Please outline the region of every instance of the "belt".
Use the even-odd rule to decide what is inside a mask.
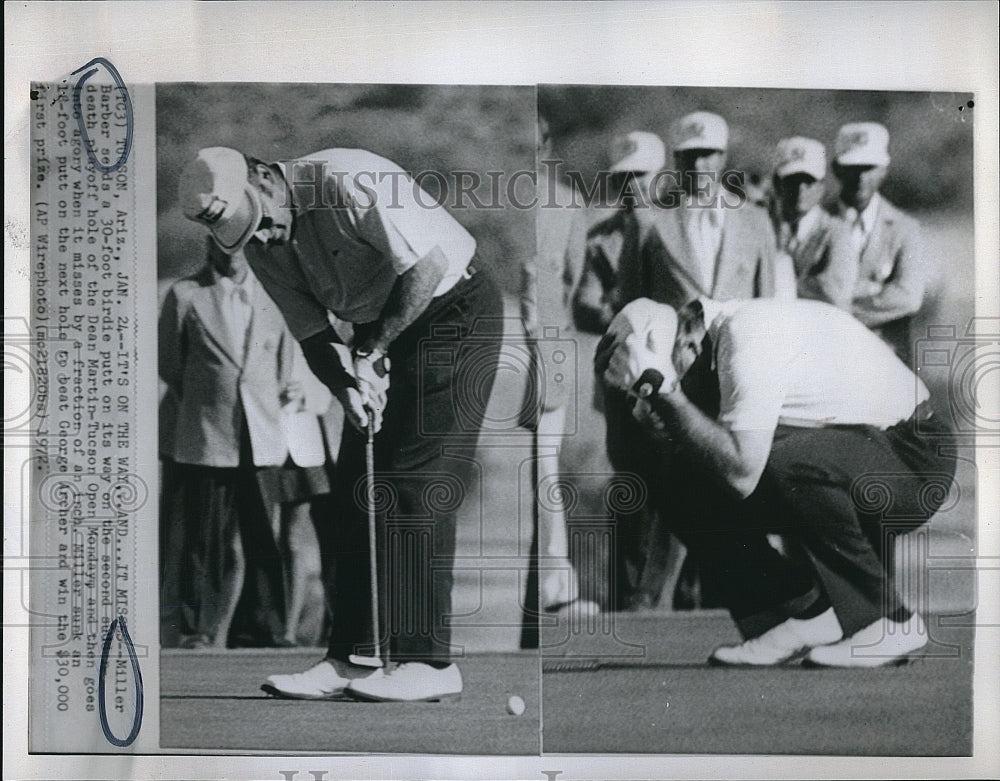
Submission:
[[[845,426],[849,427],[862,424],[838,424],[812,419],[793,418],[780,416],[777,424],[797,428],[811,428],[815,429]],[[930,420],[935,415],[929,401],[924,401],[917,405],[910,417],[900,421],[893,426],[903,426],[918,422],[922,423]]]

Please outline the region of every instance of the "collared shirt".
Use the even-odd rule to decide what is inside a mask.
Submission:
[[[233,348],[237,356],[243,356],[245,352],[247,334],[252,317],[253,308],[254,278],[253,274],[248,270],[242,283],[236,283],[232,278],[220,275],[213,267],[212,273],[215,283],[223,289],[224,311],[233,341]]]
[[[778,424],[796,426],[865,425],[886,428],[908,418],[929,395],[926,386],[896,356],[891,348],[848,313],[824,302],[804,300],[780,301],[757,299],[713,313],[709,331],[713,341],[721,395],[718,421],[729,430],[773,431]]]
[[[726,210],[718,202],[715,206],[705,207],[696,205],[693,197],[689,196],[686,200],[686,222],[690,240],[701,269],[706,290],[711,290],[714,285],[718,254],[721,247]]]
[[[308,183],[317,167],[322,165],[322,203],[316,203],[316,188],[312,184],[295,186],[295,200],[297,205],[292,239],[286,244],[263,247],[251,243],[245,251],[253,269],[285,317],[292,334],[300,341],[321,331],[329,324],[329,312],[352,324],[370,323],[379,317],[396,279],[437,246],[448,262],[446,274],[434,292],[435,297],[445,294],[465,275],[476,248],[476,240],[397,164],[363,149],[332,149],[318,152],[285,167],[291,176]]]
[[[881,199],[877,191],[864,209],[859,212],[856,208],[847,206],[841,202],[839,206],[842,218],[851,226],[852,246],[859,258],[872,234],[878,213]]]

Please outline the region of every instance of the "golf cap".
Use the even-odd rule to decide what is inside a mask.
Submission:
[[[262,207],[256,192],[247,179],[247,164],[243,154],[236,150],[224,147],[208,147],[200,150],[194,160],[185,167],[179,181],[179,201],[185,217],[207,226],[222,250],[228,254],[234,254],[244,247],[261,221]]]
[[[889,137],[888,130],[881,124],[870,122],[849,123],[841,127],[836,138],[835,151],[835,159],[838,164],[846,166],[881,166],[888,165],[890,158],[888,151]]]
[[[727,123],[722,117],[713,113],[700,111],[691,113],[683,117],[675,124],[673,132],[673,148],[675,152],[691,149],[710,149],[724,151],[728,146],[729,132]]]
[[[803,137],[792,137],[781,140],[777,145],[774,172],[776,176],[780,178],[801,173],[807,174],[818,180],[824,179],[826,172],[826,155],[824,145],[819,141]]]
[[[665,146],[660,137],[653,133],[641,131],[633,131],[626,134],[615,136],[611,145],[611,158],[613,162],[610,168],[610,172],[625,172],[646,173],[658,171],[663,168],[665,161]]]

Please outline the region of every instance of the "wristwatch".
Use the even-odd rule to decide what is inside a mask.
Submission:
[[[390,370],[390,359],[383,351],[373,348],[367,349],[356,349],[354,352],[355,359],[363,359],[371,362],[376,373],[380,377],[384,377]]]

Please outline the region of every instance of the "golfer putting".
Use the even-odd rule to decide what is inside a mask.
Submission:
[[[595,368],[608,381],[635,399],[634,416],[645,424],[647,434],[682,454],[652,489],[653,499],[679,509],[676,532],[706,565],[706,575],[714,579],[745,642],[715,649],[708,662],[723,666],[768,666],[799,660],[814,667],[872,667],[902,663],[929,641],[925,625],[902,601],[892,581],[894,538],[926,523],[946,498],[955,469],[954,458],[942,456],[925,433],[943,429],[932,414],[927,389],[878,337],[847,313],[822,302],[761,300],[726,302],[696,300],[679,310],[641,298],[619,312],[598,348]],[[768,533],[780,534],[801,556],[783,556],[768,543]],[[890,497],[890,507],[873,506],[865,495],[874,488]]]
[[[457,514],[471,478],[472,460],[453,456],[450,446],[475,443],[495,375],[500,351],[502,302],[495,285],[475,262],[476,240],[394,163],[365,150],[329,149],[282,165],[265,163],[228,147],[203,148],[180,176],[180,202],[186,217],[205,225],[226,253],[244,252],[254,272],[281,311],[315,375],[325,383],[343,407],[348,421],[338,456],[333,516],[317,526],[325,588],[333,622],[326,658],[302,673],[269,676],[263,688],[276,696],[303,699],[338,699],[346,696],[365,701],[437,701],[461,695],[462,675],[450,657],[450,616]],[[475,398],[467,398],[454,379],[469,370],[469,360],[475,360]],[[353,339],[345,346],[331,325],[331,315],[353,326]],[[449,360],[423,360],[430,352]],[[465,349],[472,334],[475,349]]]

